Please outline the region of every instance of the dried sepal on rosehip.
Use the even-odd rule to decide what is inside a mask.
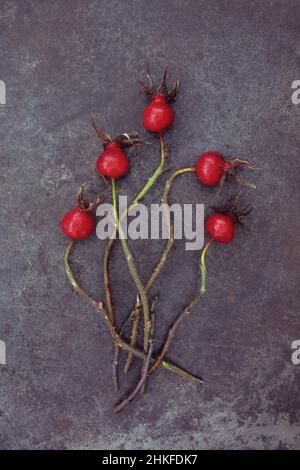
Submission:
[[[89,201],[87,197],[88,185],[85,183],[80,186],[80,187],[76,195],[76,199],[77,207],[83,211],[86,212],[92,212],[96,210],[99,205],[103,202],[108,195],[98,195],[91,201]]]
[[[171,90],[169,90],[166,82],[167,76],[167,67],[165,70],[158,88],[157,89],[154,87],[154,83],[152,78],[149,72],[149,66],[147,66],[147,85],[142,81],[139,82],[143,92],[147,95],[151,96],[152,98],[156,95],[164,96],[166,102],[174,102],[176,99],[179,87],[179,80],[175,81]]]
[[[237,193],[231,197],[223,208],[213,208],[214,212],[207,219],[205,225],[206,230],[212,240],[222,243],[229,243],[235,238],[235,224],[239,224],[250,232],[251,232],[249,228],[244,222],[244,218],[249,215],[253,209],[252,202],[239,209],[236,208],[236,203],[241,193]]]
[[[82,240],[88,238],[94,232],[95,226],[95,219],[91,212],[93,211],[102,203],[106,196],[98,195],[93,201],[89,202],[86,197],[87,184],[82,184],[76,195],[76,201],[77,207],[65,214],[60,222],[61,229],[67,237],[73,240]]]
[[[209,151],[202,154],[198,159],[196,166],[196,171],[198,179],[202,184],[209,186],[218,186],[217,193],[218,194],[224,183],[225,179],[233,180],[245,185],[255,188],[255,185],[240,178],[232,172],[239,167],[245,167],[253,170],[258,169],[256,165],[246,160],[234,159],[226,160],[219,152]]]
[[[144,127],[150,132],[161,133],[166,129],[171,126],[174,120],[175,114],[174,112],[168,103],[174,102],[177,96],[179,85],[179,81],[175,81],[171,90],[169,90],[166,82],[167,72],[167,68],[163,74],[159,87],[155,90],[152,78],[150,76],[148,68],[147,69],[147,85],[140,81],[140,84],[143,92],[147,95],[151,97],[151,102],[144,110],[142,119]]]
[[[96,126],[95,122],[93,120],[93,126],[101,140],[103,144],[104,150],[97,159],[96,167],[100,175],[112,178],[117,179],[125,175],[129,170],[129,161],[123,149],[125,147],[131,147],[142,142],[138,137],[137,133],[124,133],[112,138]]]

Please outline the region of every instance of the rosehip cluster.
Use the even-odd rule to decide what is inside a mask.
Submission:
[[[223,208],[212,207],[213,213],[208,216],[205,223],[205,229],[210,238],[202,250],[201,259],[202,284],[197,297],[184,309],[170,328],[164,346],[156,357],[152,357],[153,351],[154,311],[148,306],[148,291],[164,267],[173,241],[172,236],[168,241],[165,249],[146,286],[143,285],[138,273],[133,256],[125,240],[121,237],[121,244],[129,267],[129,271],[138,291],[137,303],[133,310],[132,331],[130,344],[121,338],[127,321],[119,331],[116,324],[110,286],[108,263],[110,254],[114,241],[110,240],[105,251],[103,270],[107,308],[102,301],[97,302],[90,298],[78,285],[70,269],[68,258],[73,241],[86,239],[95,232],[95,219],[93,212],[106,196],[100,194],[90,203],[86,196],[86,186],[82,185],[76,197],[76,207],[64,215],[60,222],[61,231],[71,240],[65,255],[66,272],[75,291],[100,312],[110,331],[116,346],[113,369],[114,388],[118,389],[117,369],[119,348],[123,348],[129,353],[124,372],[128,371],[133,357],[139,357],[143,362],[141,378],[133,392],[124,400],[115,407],[115,411],[120,411],[144,388],[147,377],[160,366],[194,382],[201,383],[200,379],[164,360],[170,344],[181,321],[188,316],[205,292],[206,271],[205,256],[208,248],[212,242],[229,243],[234,239],[236,223],[245,226],[244,219],[252,210],[251,204],[241,209],[236,209],[236,204],[239,194],[232,196]],[[170,91],[167,85],[167,70],[163,75],[159,86],[155,88],[152,78],[147,70],[147,83],[140,82],[142,90],[150,99],[150,103],[145,107],[142,117],[142,124],[146,130],[159,135],[161,154],[161,163],[131,204],[135,205],[141,200],[164,171],[166,152],[164,141],[164,132],[174,123],[175,113],[170,104],[176,100],[180,82],[175,81]],[[111,188],[114,207],[116,233],[121,230],[116,202],[116,180],[128,174],[130,165],[125,149],[143,142],[136,133],[124,133],[112,138],[97,126],[93,120],[93,125],[103,145],[103,152],[97,157],[96,168],[99,174]],[[176,171],[167,179],[163,193],[163,202],[168,202],[168,194],[175,177],[184,173],[191,173],[197,176],[198,181],[203,185],[216,188],[214,200],[220,191],[226,179],[255,187],[238,177],[235,170],[240,168],[257,169],[256,165],[245,160],[236,159],[226,159],[217,151],[207,151],[200,155],[195,166],[183,168]],[[136,348],[139,321],[141,310],[144,314],[144,347],[143,352]]]

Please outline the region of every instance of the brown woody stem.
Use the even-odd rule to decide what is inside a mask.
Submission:
[[[148,375],[152,357],[153,349],[154,339],[153,335],[154,331],[155,316],[152,312],[151,319],[151,325],[152,323],[151,332],[150,344],[149,348],[142,375],[137,385],[133,391],[123,400],[117,405],[113,408],[115,413],[119,412],[125,408],[137,395],[139,392],[143,387],[146,381]]]
[[[133,348],[135,347],[138,335],[138,330],[140,319],[141,313],[141,309],[142,305],[141,304],[139,294],[137,297],[137,301],[134,309],[131,314],[132,325],[131,336],[130,344]],[[133,354],[130,352],[127,357],[124,368],[124,374],[128,373],[134,358]]]
[[[147,354],[149,347],[149,341],[150,337],[151,325],[148,297],[144,286],[139,276],[133,256],[128,246],[127,241],[124,235],[123,231],[122,226],[119,221],[118,211],[117,206],[117,198],[116,183],[114,179],[112,179],[112,193],[115,223],[115,227],[120,236],[120,240],[130,273],[133,280],[140,296],[143,310],[144,318],[144,353]],[[144,362],[144,368],[145,366],[145,360]]]
[[[140,350],[131,348],[129,344],[120,337],[116,328],[112,324],[101,300],[97,302],[93,299],[84,291],[80,287],[75,279],[69,264],[69,258],[74,242],[70,241],[66,249],[64,257],[64,263],[67,276],[69,281],[73,288],[75,293],[76,293],[95,310],[103,319],[116,345],[121,348],[129,352],[131,352],[137,357],[143,360],[147,360],[147,356]],[[164,360],[161,365],[166,369],[176,374],[197,384],[203,382],[197,377],[169,362]]]
[[[115,347],[114,351],[113,362],[113,370],[112,372],[113,384],[115,392],[118,392],[119,390],[118,370],[118,365],[120,353],[120,349],[119,347]],[[119,333],[119,336],[122,337],[124,333],[126,328],[130,321],[130,317],[128,317],[123,324]]]

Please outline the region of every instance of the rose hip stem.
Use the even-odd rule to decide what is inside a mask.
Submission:
[[[142,375],[138,383],[132,392],[118,404],[113,409],[116,414],[121,411],[136,397],[139,392],[143,387],[146,381],[148,375],[152,357],[155,337],[153,337],[155,321],[155,316],[154,311],[151,316],[151,325],[152,323],[151,332],[151,336],[150,341],[149,339],[150,344],[145,364]]]
[[[208,249],[212,243],[213,239],[210,239],[203,248],[201,252],[200,264],[201,274],[201,285],[197,295],[185,308],[177,318],[173,324],[169,329],[166,340],[162,349],[160,353],[150,368],[149,373],[153,373],[160,365],[168,351],[176,331],[180,324],[185,318],[189,316],[193,309],[200,301],[204,295],[206,290],[206,272],[205,257]]]
[[[205,257],[208,249],[213,241],[221,243],[229,243],[234,239],[235,233],[234,225],[239,224],[245,228],[247,228],[244,222],[244,218],[250,214],[253,208],[252,203],[248,204],[242,208],[236,210],[235,206],[240,193],[237,193],[229,198],[226,205],[223,209],[213,209],[216,211],[206,219],[206,231],[211,237],[202,250],[200,266],[201,270],[201,286],[197,295],[194,299],[181,313],[170,328],[163,348],[151,367],[149,373],[153,373],[160,364],[168,351],[176,331],[180,324],[191,312],[194,306],[197,305],[205,293],[206,287],[206,272]]]
[[[146,184],[140,192],[134,199],[130,205],[128,210],[138,203],[147,193],[151,188],[158,178],[163,172],[165,168],[165,147],[163,135],[163,132],[160,132],[159,135],[160,140],[161,156],[161,160],[159,165],[153,174],[148,180]],[[134,311],[135,313],[133,318],[132,325],[131,341],[130,343],[132,347],[135,347],[137,339],[141,308],[138,301],[135,306]],[[128,373],[132,363],[133,359],[133,355],[129,352],[124,367],[124,373]],[[146,292],[150,289],[146,288]]]
[[[143,360],[147,360],[147,356],[141,351],[137,349],[132,349],[129,344],[121,338],[116,328],[112,324],[101,300],[97,302],[88,295],[78,284],[74,276],[70,267],[69,260],[70,254],[75,241],[71,240],[67,246],[64,257],[65,270],[69,281],[75,292],[97,312],[103,319],[115,343],[121,348],[127,351],[131,351],[137,357]],[[202,383],[202,380],[181,368],[167,361],[163,361],[161,365],[164,368],[196,384]]]
[[[174,230],[172,221],[170,219],[169,230],[169,237],[166,244],[165,248],[158,263],[152,273],[145,287],[146,293],[148,292],[156,280],[159,275],[162,271],[167,261],[168,256],[174,243]],[[169,197],[169,193],[171,189],[173,183],[177,176],[185,173],[192,172],[196,171],[194,167],[185,167],[174,172],[170,175],[165,184],[163,195],[161,201],[164,204],[168,204]],[[125,362],[124,372],[127,373],[132,362],[133,358],[132,353],[128,353],[126,364]],[[134,347],[135,346],[135,342],[131,341],[131,346]],[[136,327],[135,322],[134,321],[132,329]],[[137,339],[134,335],[132,339]],[[137,308],[137,303],[135,309]]]
[[[93,118],[92,124],[103,145],[104,149],[102,153],[98,157],[96,165],[96,169],[107,185],[110,186],[106,178],[112,178],[117,179],[124,176],[129,171],[129,161],[122,147],[131,147],[141,142],[136,133],[124,133],[112,138],[101,129],[97,127],[97,126]],[[105,272],[104,274],[104,285],[105,289],[108,289],[108,296],[110,292],[109,285],[109,279],[105,277]],[[108,308],[108,313],[112,324],[115,324],[114,312]]]
[[[160,164],[156,169],[143,188],[133,200],[129,206],[126,213],[121,215],[121,222],[130,208],[134,207],[142,199],[155,183],[159,176],[164,172],[165,168],[165,147],[163,133],[160,133],[160,145],[161,153]],[[110,254],[114,244],[115,240],[115,236],[109,240],[107,244],[104,252],[103,263],[103,269],[104,285],[106,301],[107,305],[108,313],[111,319],[114,319],[114,310],[111,291],[110,285],[109,268]],[[115,360],[113,362],[113,371],[112,373],[115,392],[119,390],[117,365],[118,363],[119,352],[118,354],[115,350],[114,356]],[[133,338],[133,343],[135,346],[135,341]],[[117,350],[118,346],[115,347]]]
[[[117,370],[119,359],[120,348],[119,347],[115,347],[114,351],[113,360],[113,367]],[[123,323],[123,324],[119,332],[119,337],[120,335],[121,339],[131,319],[130,315]],[[114,390],[116,391],[119,389],[118,384],[118,376],[113,374],[113,382]],[[115,381],[116,379],[116,383]]]
[[[155,170],[153,174],[148,180],[146,184],[136,197],[135,197],[130,206],[131,207],[132,207],[138,203],[146,194],[151,188],[154,184],[159,176],[163,173],[165,165],[165,145],[164,140],[163,133],[162,131],[159,135],[161,152],[161,158],[160,163],[156,170]]]
[[[147,354],[149,347],[149,343],[151,327],[151,323],[149,306],[147,294],[144,286],[141,280],[137,270],[133,256],[128,246],[127,241],[124,236],[123,230],[119,220],[117,204],[117,200],[116,181],[112,177],[111,181],[112,195],[114,212],[115,228],[119,234],[121,243],[131,276],[135,284],[140,296],[143,309],[144,319],[144,344],[143,349],[145,354]],[[144,361],[144,369],[147,361]]]
[[[140,297],[141,296],[137,295],[137,300],[134,309],[129,317],[130,319],[131,317],[132,324],[130,342],[131,347],[135,347],[138,335],[138,331],[141,314],[142,305],[141,304]],[[128,353],[124,367],[124,371],[125,375],[130,369],[133,359],[134,356],[130,353]]]
[[[163,172],[165,168],[165,148],[164,143],[163,134],[160,134],[160,138],[161,158],[159,166],[156,169],[143,188],[133,200],[127,209],[127,212],[121,215],[121,222],[130,208],[134,207],[144,197],[154,184],[158,178]],[[115,241],[115,237],[112,237],[107,244],[104,254],[103,264],[105,291],[107,306],[110,317],[113,318],[114,316],[114,312],[109,279],[109,259],[111,251]]]

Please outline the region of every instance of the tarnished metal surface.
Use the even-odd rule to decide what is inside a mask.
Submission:
[[[300,105],[291,103],[291,83],[299,77],[299,1],[206,1],[186,0],[118,1],[62,0],[57,2],[2,0],[0,7],[0,77],[7,85],[7,105],[0,111],[1,171],[1,255],[0,338],[6,342],[7,366],[0,365],[0,448],[84,448],[115,449],[300,448],[300,427],[299,398],[300,367],[291,363],[291,343],[300,337],[299,257],[300,253],[299,182]],[[263,170],[246,176],[257,184],[255,209],[249,221],[254,233],[251,238],[242,232],[230,246],[213,246],[207,257],[208,277],[206,298],[178,332],[169,357],[205,379],[203,387],[187,383],[163,370],[148,382],[147,394],[116,416],[112,414],[113,397],[111,378],[112,343],[101,319],[71,292],[62,266],[65,240],[58,228],[58,220],[65,211],[72,208],[74,195],[80,184],[87,181],[96,192],[104,186],[93,170],[101,144],[91,125],[92,114],[107,133],[141,131],[140,117],[146,100],[137,88],[137,80],[143,77],[147,61],[157,78],[167,64],[172,78],[182,81],[176,109],[176,122],[165,138],[171,149],[170,168],[193,164],[203,150],[216,149],[227,155],[256,162]],[[178,242],[165,271],[152,292],[159,295],[157,326],[159,333],[157,348],[170,322],[194,294],[197,284],[197,254],[184,251],[184,243]],[[104,243],[94,238],[75,248],[73,267],[83,286],[95,297],[102,295],[101,265]],[[113,292],[119,322],[129,312],[136,295],[119,246],[112,255]],[[119,184],[122,194],[135,194],[159,162],[159,152],[152,148],[130,150],[131,174]],[[172,201],[208,203],[212,191],[200,187],[191,174],[177,180],[171,195]],[[146,280],[162,249],[162,241],[139,241],[130,244],[138,259],[142,278]],[[123,393],[138,376],[138,363],[123,383]],[[159,200],[161,184],[146,198],[147,203]]]

